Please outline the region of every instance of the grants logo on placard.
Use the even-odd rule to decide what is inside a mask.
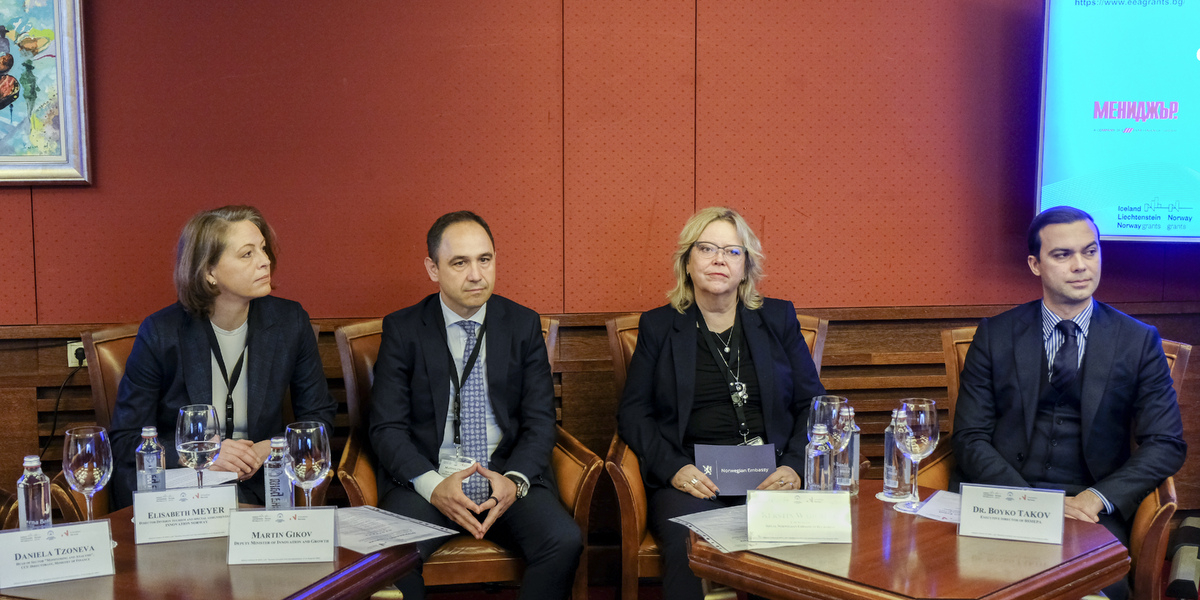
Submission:
[[[1102,119],[1131,120],[1142,122],[1149,120],[1174,120],[1178,118],[1179,102],[1131,101],[1095,101],[1093,108],[1093,119]]]

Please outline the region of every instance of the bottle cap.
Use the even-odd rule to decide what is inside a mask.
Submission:
[[[24,457],[23,461],[23,465],[25,468],[36,467],[41,467],[41,461],[38,455],[29,455]]]
[[[287,442],[285,436],[276,436],[271,438],[271,449],[282,448],[287,448]]]
[[[813,431],[812,431],[814,435],[828,435],[828,427],[824,424],[819,423],[813,425]]]
[[[157,430],[155,426],[146,426],[142,428],[141,436],[144,438],[157,436]]]
[[[840,414],[843,415],[847,415],[852,414],[852,409],[848,406],[842,406],[839,410]]]

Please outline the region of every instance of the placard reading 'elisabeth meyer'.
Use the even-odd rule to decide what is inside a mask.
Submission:
[[[212,487],[178,489],[159,492],[134,492],[134,507],[135,539],[137,544],[227,536],[229,528],[229,517],[237,508],[236,486],[225,485]]]
[[[0,581],[0,587],[5,588],[110,575],[115,573],[109,520],[98,520],[33,530],[16,530],[0,534]]]
[[[959,535],[1056,544],[1062,544],[1064,511],[1064,491],[968,484],[962,484],[961,489],[961,507]]]
[[[229,565],[248,564],[324,562],[334,561],[336,551],[336,509],[332,507],[315,507],[296,510],[241,510],[231,514],[227,560]]]

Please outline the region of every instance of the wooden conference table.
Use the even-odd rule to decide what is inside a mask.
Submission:
[[[265,599],[270,600],[301,598],[308,600],[361,599],[388,585],[415,567],[418,557],[414,544],[393,547],[365,555],[338,547],[336,562],[262,565],[226,565],[228,538],[224,537],[138,545],[134,543],[133,509],[129,507],[108,515],[113,530],[115,575],[4,589],[0,598],[118,600],[193,598]]]
[[[859,496],[852,500],[853,544],[815,544],[748,552],[721,553],[692,532],[689,547],[690,566],[701,577],[768,598],[801,600],[945,598],[1004,599],[1076,599],[1120,580],[1129,571],[1130,559],[1124,546],[1101,525],[1066,519],[1062,546],[957,536],[957,525],[900,513],[874,496],[883,488],[881,481],[864,481]],[[923,499],[934,490],[922,490]]]

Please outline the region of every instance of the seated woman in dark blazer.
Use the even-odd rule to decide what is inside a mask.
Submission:
[[[270,437],[284,433],[283,400],[289,389],[295,419],[322,421],[331,431],[337,404],[330,394],[308,315],[299,303],[271,296],[276,247],[275,234],[256,207],[229,206],[197,213],[186,224],[179,239],[174,277],[179,300],[142,321],[120,385],[111,429],[114,463],[112,494],[115,509],[129,505],[136,487],[135,452],[143,426],[156,425],[169,468],[179,465],[174,439],[179,408],[192,404],[213,404],[225,429],[228,386],[233,383],[232,432],[224,431],[225,440],[211,469],[238,473],[240,501],[263,504],[264,495],[261,467],[270,450]],[[218,362],[218,350],[226,367],[223,375]]]
[[[668,293],[669,304],[643,314],[618,414],[620,435],[639,458],[648,496],[649,526],[661,545],[664,561],[664,596],[671,598],[702,598],[700,581],[690,570],[686,553],[687,528],[669,521],[672,517],[743,503],[745,497],[719,497],[717,486],[694,465],[695,444],[734,445],[759,442],[775,444],[777,469],[759,485],[759,489],[784,490],[801,489],[807,431],[807,419],[811,398],[824,393],[791,302],[761,297],[756,287],[763,277],[761,244],[742,217],[732,209],[715,207],[701,210],[684,225],[674,256],[675,288]],[[740,423],[731,395],[737,389],[745,390],[745,428]]]

